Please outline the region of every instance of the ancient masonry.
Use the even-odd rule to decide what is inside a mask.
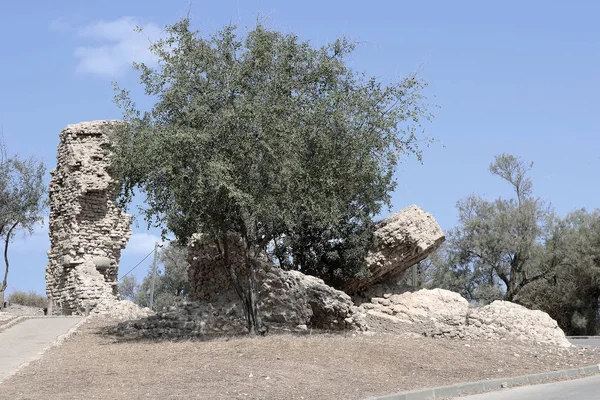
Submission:
[[[375,242],[367,256],[367,263],[370,273],[369,277],[351,279],[345,282],[342,288],[346,293],[353,294],[379,283],[394,283],[400,280],[408,268],[424,260],[442,245],[445,240],[445,236],[441,228],[433,216],[416,205],[412,205],[401,210],[377,223],[375,233]]]
[[[402,210],[379,222],[375,232],[376,240],[373,247],[367,257],[367,262],[370,273],[369,277],[352,279],[345,282],[341,289],[348,294],[352,294],[378,283],[398,281],[409,267],[427,258],[430,254],[441,246],[445,239],[444,233],[432,215],[423,211],[420,207],[413,205]],[[228,295],[235,298],[228,275],[217,250],[213,245],[202,243],[201,236],[197,235],[193,237],[188,249],[188,261],[190,265],[188,272],[191,290],[190,298],[194,300],[214,301]],[[230,244],[231,256],[234,265],[242,264],[240,244],[233,239]],[[236,268],[238,275],[244,274],[240,269]]]
[[[49,191],[50,205],[49,231],[51,248],[48,252],[49,263],[46,268],[46,291],[55,311],[59,310],[66,314],[82,314],[87,308],[93,309],[99,302],[117,298],[118,268],[121,251],[125,246],[131,234],[130,217],[117,207],[115,202],[120,185],[110,176],[110,163],[111,133],[118,125],[119,121],[94,121],[70,125],[61,131],[57,155],[57,167],[52,171]]]

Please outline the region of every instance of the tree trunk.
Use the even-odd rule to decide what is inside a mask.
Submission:
[[[229,250],[229,239],[226,234],[222,236],[223,246],[223,255],[224,265],[229,275],[230,281],[242,303],[242,307],[247,329],[249,334],[256,334],[261,333],[261,325],[258,313],[256,289],[255,268],[253,262],[249,262],[250,259],[246,250],[245,253],[245,266],[247,271],[246,278],[246,285],[242,285],[234,266],[231,262]]]
[[[253,334],[262,334],[262,322],[259,314],[258,305],[258,300],[256,278],[256,267],[255,260],[250,257],[247,251],[246,258],[246,265],[248,281],[248,303],[251,319],[251,323],[248,330]]]
[[[9,270],[8,248],[9,246],[10,238],[14,229],[16,228],[19,223],[20,222],[15,222],[11,227],[6,234],[5,239],[4,254],[5,268],[5,272],[2,284],[0,287],[0,292],[4,292],[7,286],[7,278]]]

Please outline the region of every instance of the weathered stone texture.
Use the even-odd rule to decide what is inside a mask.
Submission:
[[[507,301],[496,301],[483,307],[471,307],[466,299],[457,293],[441,289],[427,290],[423,289],[416,292],[399,294],[389,293],[380,298],[374,298],[369,302],[360,306],[367,311],[366,320],[371,329],[399,333],[412,333],[430,337],[460,339],[507,340],[548,344],[569,348],[569,342],[555,320],[546,313],[538,310],[530,310],[522,306]]]
[[[88,305],[91,309],[101,300],[116,299],[120,253],[125,246],[131,234],[130,217],[122,212],[115,203],[120,185],[110,175],[111,132],[118,125],[119,121],[94,121],[70,125],[61,131],[57,154],[57,167],[52,171],[49,191],[50,205],[49,231],[51,247],[48,253],[49,262],[46,268],[46,289],[48,297],[59,310],[67,314],[82,313]]]
[[[444,233],[431,214],[425,212],[417,206],[410,206],[379,222],[375,232],[376,240],[373,248],[367,256],[367,261],[371,275],[369,277],[350,279],[344,283],[342,290],[350,294],[354,294],[360,290],[379,284],[399,280],[407,268],[425,259],[443,243],[445,239]],[[211,243],[204,243],[199,235],[195,235],[192,239],[188,248],[188,261],[190,265],[188,274],[191,290],[191,299],[198,300],[211,301],[215,295],[228,292],[232,290],[229,276],[225,268],[215,245]],[[237,266],[235,272],[239,275],[246,273],[238,267],[243,265],[243,243],[232,238],[229,247],[232,264]]]
[[[298,271],[285,271],[265,260],[259,260],[256,276],[258,307],[264,322],[272,326],[294,327],[298,325],[306,325],[313,328],[334,330],[353,329],[360,329],[361,322],[355,319],[356,308],[348,295],[325,284],[321,279],[306,275]],[[190,265],[188,272],[190,284],[190,300],[212,303],[219,315],[231,316],[231,311],[239,301],[226,268],[215,244],[203,242],[201,235],[195,235],[188,247],[188,261]],[[235,271],[243,286],[247,282],[243,256],[243,242],[231,236],[229,243],[230,260],[235,267]],[[221,326],[225,323],[213,321],[204,326]]]
[[[303,274],[297,271],[285,271],[266,263],[260,263],[257,274],[258,309],[263,322],[270,332],[283,331],[303,331],[309,329],[336,331],[348,330],[363,331],[367,329],[364,319],[364,311],[355,306],[348,295],[325,284],[321,279]],[[157,337],[182,338],[224,333],[237,334],[246,332],[244,316],[235,292],[230,289],[225,292],[217,292],[210,296],[210,301],[189,301],[162,311],[143,320],[123,322],[114,332],[144,337]]]
[[[195,234],[190,241],[188,248],[188,262],[190,266],[188,269],[188,279],[190,283],[190,299],[195,300],[207,301],[226,300],[236,300],[237,298],[233,288],[222,258],[218,249],[214,243],[206,243],[200,234]],[[229,241],[229,248],[230,260],[238,276],[245,276],[246,271],[241,268],[244,264],[243,254],[243,244],[239,239],[232,236]],[[228,298],[223,299],[224,296]]]
[[[372,277],[349,280],[344,288],[345,292],[326,286],[321,279],[305,275],[297,271],[284,271],[262,260],[267,267],[258,270],[257,279],[259,309],[266,323],[289,326],[304,325],[325,329],[360,329],[362,323],[355,319],[356,311],[351,299],[347,294],[402,274],[405,269],[423,259],[440,246],[445,238],[441,229],[431,215],[424,212],[417,206],[411,206],[378,223],[376,233],[376,243],[367,260]],[[190,300],[212,303],[216,309],[227,308],[239,301],[216,244],[203,242],[201,235],[195,235],[188,246],[188,261],[190,265],[188,275],[191,290]],[[235,266],[235,272],[243,283],[247,273],[244,268],[243,243],[238,239],[231,237],[228,244],[231,264]],[[223,325],[225,321],[213,322],[205,326]],[[231,315],[223,312],[216,310],[219,315]]]
[[[367,330],[360,310],[354,305],[350,296],[325,284],[323,280],[297,271],[286,271],[274,266],[265,266],[257,272],[258,289],[258,306],[262,317],[267,324],[291,327],[302,325],[318,329],[337,330]]]
[[[346,293],[352,294],[378,283],[389,281],[399,280],[409,267],[423,260],[440,247],[445,240],[445,236],[441,228],[432,215],[423,211],[420,207],[414,205],[406,208],[377,223],[375,234],[376,240],[367,257],[367,262],[370,273],[368,277],[350,279],[345,282],[342,288]]]

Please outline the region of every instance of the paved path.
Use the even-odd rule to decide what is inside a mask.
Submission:
[[[52,317],[54,318],[43,318],[27,319],[1,332],[0,333],[0,381],[6,377],[18,368],[22,364],[36,358],[44,350],[49,347],[56,341],[58,337],[66,333],[79,322],[83,319],[70,317],[68,318]]]
[[[456,398],[456,400],[567,400],[598,400],[600,397],[600,375],[596,375],[590,377],[567,381],[520,387],[501,391]]]

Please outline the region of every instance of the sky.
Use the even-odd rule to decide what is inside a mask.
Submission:
[[[95,2],[68,0],[1,0],[0,13],[0,125],[9,153],[42,158],[49,170],[55,167],[59,132],[68,124],[101,119],[119,119],[122,114],[113,101],[112,81],[129,90],[141,108],[151,107],[151,99],[144,98],[137,73],[131,68],[132,61],[155,63],[147,45],[162,36],[164,27],[189,14],[194,28],[207,35],[231,22],[243,29],[251,29],[259,18],[270,28],[294,33],[318,47],[344,35],[360,43],[350,59],[351,67],[388,83],[415,72],[429,84],[426,91],[435,119],[426,126],[426,134],[437,140],[424,150],[422,164],[414,157],[404,158],[396,173],[398,184],[392,199],[392,207],[382,217],[415,203],[434,216],[444,230],[452,228],[457,220],[456,201],[473,193],[492,199],[512,196],[509,185],[487,171],[495,155],[506,152],[535,163],[531,173],[536,195],[552,203],[559,216],[580,208],[597,209],[600,196],[600,26],[597,22],[600,3],[593,1],[550,2],[546,1],[369,1],[207,1],[107,0]],[[45,292],[44,274],[49,246],[47,224],[37,227],[32,237],[18,236],[10,246],[9,292],[16,290]],[[120,274],[127,272],[152,250],[159,237],[140,220],[133,228],[134,233],[122,255]],[[132,272],[140,279],[149,271],[151,256]],[[137,25],[143,28],[143,34],[133,31]]]

